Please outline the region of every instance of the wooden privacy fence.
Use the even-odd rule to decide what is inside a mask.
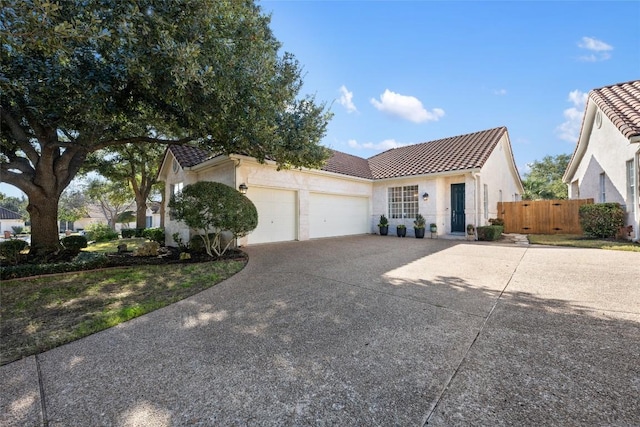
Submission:
[[[593,199],[576,199],[572,200],[546,200],[511,202],[498,202],[498,216],[504,219],[504,233],[533,234],[583,234],[579,221],[579,209],[581,205],[593,203]]]

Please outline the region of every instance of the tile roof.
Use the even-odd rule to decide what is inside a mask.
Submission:
[[[493,129],[392,149],[367,159],[333,150],[331,156],[321,170],[350,176],[370,179],[379,179],[481,168],[499,141],[507,131],[506,127],[499,127]],[[208,152],[191,146],[172,146],[168,147],[182,167],[189,167],[203,162],[212,157]]]
[[[321,170],[351,176],[369,179],[373,179],[372,173],[367,160],[356,156],[333,150],[332,150],[332,155],[321,169]]]
[[[369,158],[369,163],[374,179],[380,179],[405,176],[418,175],[460,170],[481,168],[501,138],[507,131],[505,126],[492,129],[393,149]]]
[[[169,149],[182,167],[190,167],[199,164],[212,157],[210,152],[203,150],[199,148],[190,146],[182,145],[170,145]]]
[[[590,97],[626,138],[630,139],[634,137],[640,136],[640,80],[636,80],[595,89],[590,92]]]
[[[22,219],[21,215],[20,214],[10,210],[3,207],[0,207],[0,219],[5,220]]]

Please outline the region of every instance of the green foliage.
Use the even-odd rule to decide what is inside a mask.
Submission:
[[[546,156],[540,161],[536,161],[529,165],[530,171],[524,177],[523,181],[524,190],[523,199],[528,200],[551,199],[566,199],[568,195],[567,185],[562,182],[562,178],[570,160],[570,155],[566,154],[560,154],[556,156]]]
[[[235,238],[244,236],[254,230],[258,222],[258,216],[256,207],[250,200],[233,188],[221,183],[202,181],[197,183],[185,186],[182,191],[170,199],[169,206],[175,219],[183,222],[191,228],[199,231],[206,243],[205,247],[207,252],[211,257],[214,253],[219,256],[225,252],[233,241],[233,238],[223,248],[221,244],[221,233],[228,230]],[[213,241],[208,237],[212,232],[214,236]]]
[[[579,209],[579,215],[580,223],[584,233],[588,236],[604,238],[611,238],[615,237],[620,228],[624,226],[625,216],[625,212],[618,203],[600,203],[596,204],[589,204],[581,205]]]
[[[129,210],[122,212],[118,215],[116,219],[116,223],[122,223],[126,224],[129,223],[134,222],[136,218],[133,211]]]
[[[378,225],[380,227],[387,227],[389,224],[388,218],[383,214],[382,216],[381,214]]]
[[[478,240],[485,241],[493,241],[498,240],[501,236],[504,230],[504,226],[493,225],[488,226],[480,226],[476,228]]]
[[[424,229],[425,227],[426,221],[424,217],[419,213],[417,213],[414,222],[414,228],[420,229]]]
[[[172,238],[174,242],[178,245],[178,248],[180,252],[185,252],[189,249],[188,244],[184,244],[183,240],[180,236],[180,233],[176,232],[172,234]]]
[[[65,249],[77,255],[82,249],[88,247],[88,242],[86,236],[74,235],[70,235],[72,236],[67,236],[61,239],[61,242]]]
[[[26,209],[28,203],[28,199],[24,197],[19,198],[5,195],[5,194],[0,192],[0,207],[2,207],[18,214],[25,220],[29,218],[29,215]]]
[[[21,258],[21,252],[25,250],[29,246],[27,242],[23,240],[19,239],[12,239],[0,242],[0,257],[4,258],[8,263],[13,264],[18,264]]]
[[[84,193],[78,190],[71,190],[67,189],[62,194],[59,200],[58,207],[58,219],[62,221],[74,222],[86,216],[87,214],[87,207],[86,209],[87,202]]]
[[[165,242],[165,233],[164,229],[160,228],[146,228],[142,233],[143,237],[156,242],[163,246],[164,246]]]
[[[22,264],[14,266],[9,266],[0,268],[0,279],[5,280],[23,277],[27,277],[48,274],[65,273],[100,268],[106,266],[108,261],[107,257],[103,254],[97,254],[81,252],[75,257],[73,262],[48,263],[42,264]]]
[[[487,221],[491,224],[490,225],[504,226],[504,219],[502,218],[491,218]]]
[[[12,226],[13,235],[16,236],[23,233],[24,229],[24,227],[22,226]]]
[[[89,225],[86,230],[86,236],[88,240],[98,242],[103,242],[118,239],[118,233],[111,229],[108,225],[100,223],[95,223]]]
[[[136,229],[123,229],[122,228],[121,233],[122,238],[131,238],[135,237],[136,231]]]

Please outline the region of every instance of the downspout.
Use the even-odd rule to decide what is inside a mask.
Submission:
[[[640,185],[640,148],[636,151],[634,160],[635,166],[635,199],[631,202],[635,204],[634,208],[635,216],[634,220],[636,221],[635,227],[635,236],[632,240],[637,243],[640,242],[640,189],[638,188]]]

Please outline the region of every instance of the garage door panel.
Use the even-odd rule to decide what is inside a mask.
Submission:
[[[310,195],[310,238],[316,238],[360,234],[364,234],[369,232],[369,198],[361,197],[343,196],[314,193]]]
[[[258,212],[258,226],[248,237],[249,244],[296,240],[297,236],[297,212],[296,208],[297,204],[297,197],[295,191],[261,188],[252,187],[247,194],[255,205]]]

